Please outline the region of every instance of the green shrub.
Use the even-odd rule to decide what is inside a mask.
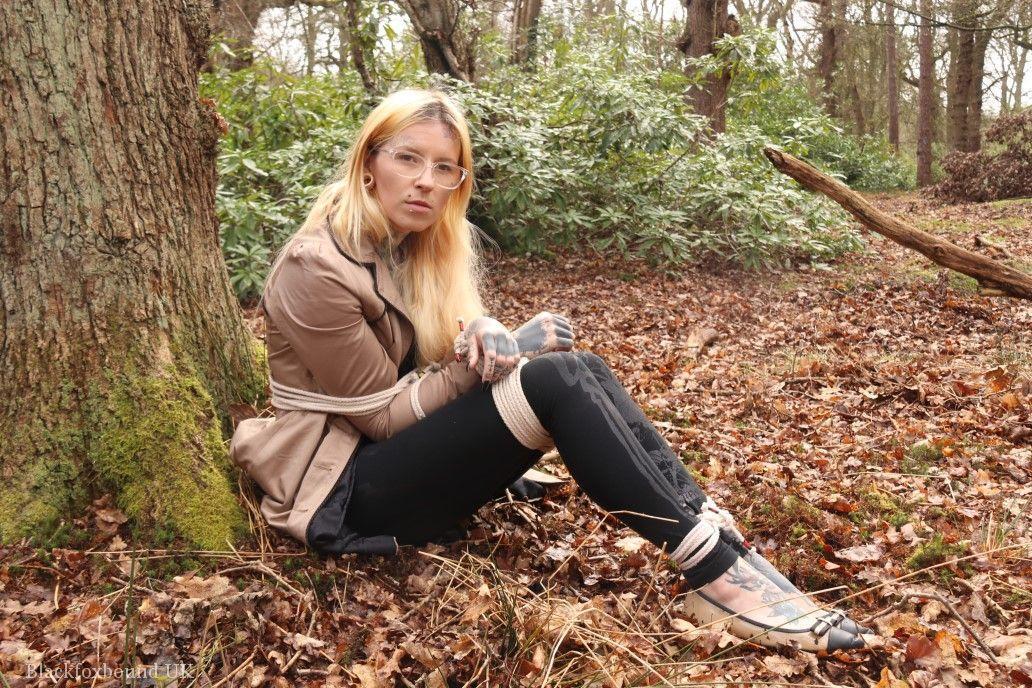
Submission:
[[[836,161],[831,171],[869,183],[892,178],[892,167],[871,149],[867,157],[859,156],[830,120],[804,98],[790,98],[790,77],[775,61],[769,32],[724,39],[737,58],[727,133],[701,144],[704,120],[691,112],[682,97],[692,78],[673,68],[661,69],[647,52],[618,50],[613,41],[592,42],[584,38],[553,40],[537,69],[528,72],[495,61],[475,86],[426,73],[412,73],[403,85],[435,86],[450,92],[466,110],[474,143],[477,181],[469,217],[507,250],[547,255],[562,247],[645,257],[654,265],[673,266],[700,259],[715,259],[748,267],[783,266],[796,259],[824,259],[861,245],[842,212],[823,198],[801,191],[793,181],[775,171],[761,154],[764,145],[775,144],[819,162]],[[219,159],[220,184],[217,197],[222,243],[233,285],[242,299],[260,293],[272,254],[299,225],[318,191],[333,175],[372,103],[354,74],[290,77],[261,62],[243,71],[202,74],[202,95],[215,99],[230,128]]]

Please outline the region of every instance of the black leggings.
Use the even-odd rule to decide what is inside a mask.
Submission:
[[[609,512],[631,511],[659,518],[617,512],[618,519],[669,554],[699,522],[697,515],[706,496],[665,441],[599,356],[589,352],[554,352],[533,358],[521,369],[521,383],[528,402],[553,441],[574,481],[592,500]],[[508,429],[496,409],[489,387],[479,385],[385,441],[363,444],[355,455],[355,483],[344,522],[357,532],[394,534],[400,544],[422,544],[435,538],[491,500],[538,461],[543,453],[522,446]],[[731,565],[739,553],[724,533],[708,555],[684,574],[695,587],[715,579]]]

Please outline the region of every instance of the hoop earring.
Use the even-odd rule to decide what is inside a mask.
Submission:
[[[371,174],[363,175],[363,186],[368,189],[372,188],[374,180]]]

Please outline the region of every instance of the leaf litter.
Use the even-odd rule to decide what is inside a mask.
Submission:
[[[452,686],[813,685],[903,687],[1032,685],[1032,557],[1029,550],[1032,452],[1032,304],[979,296],[965,281],[878,237],[871,237],[869,252],[776,273],[746,273],[706,265],[666,276],[642,262],[565,254],[548,261],[521,257],[493,258],[487,309],[512,328],[543,309],[567,314],[577,330],[578,347],[602,355],[706,491],[729,510],[759,549],[801,588],[876,628],[885,643],[873,649],[823,656],[744,644],[718,624],[699,625],[677,609],[684,587],[658,550],[586,498],[553,452],[538,466],[566,480],[530,503],[500,497],[466,520],[463,539],[403,548],[400,557],[316,557],[259,521],[250,487],[241,480],[242,502],[251,514],[252,542],[221,552],[139,550],[122,512],[104,497],[74,522],[87,541],[47,551],[20,544],[0,550],[0,668],[10,686],[54,685],[61,670],[83,674],[63,685],[124,685],[111,669],[166,669],[166,679],[137,685],[214,686]],[[967,247],[990,246],[1025,270],[1032,269],[1032,201],[944,207],[913,193],[873,197],[884,208]],[[261,315],[244,313],[260,337]]]

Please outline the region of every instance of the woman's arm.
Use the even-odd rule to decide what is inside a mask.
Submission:
[[[398,379],[398,367],[390,358],[363,315],[361,302],[341,270],[338,257],[329,252],[333,248],[315,238],[293,248],[284,260],[266,297],[266,304],[269,314],[324,394],[342,397],[362,396],[390,388]],[[418,405],[425,415],[472,388],[479,378],[476,371],[467,371],[464,366],[453,361],[436,372],[427,375],[418,383]],[[404,390],[381,410],[366,415],[344,415],[358,430],[375,441],[382,441],[418,420],[408,389]]]

